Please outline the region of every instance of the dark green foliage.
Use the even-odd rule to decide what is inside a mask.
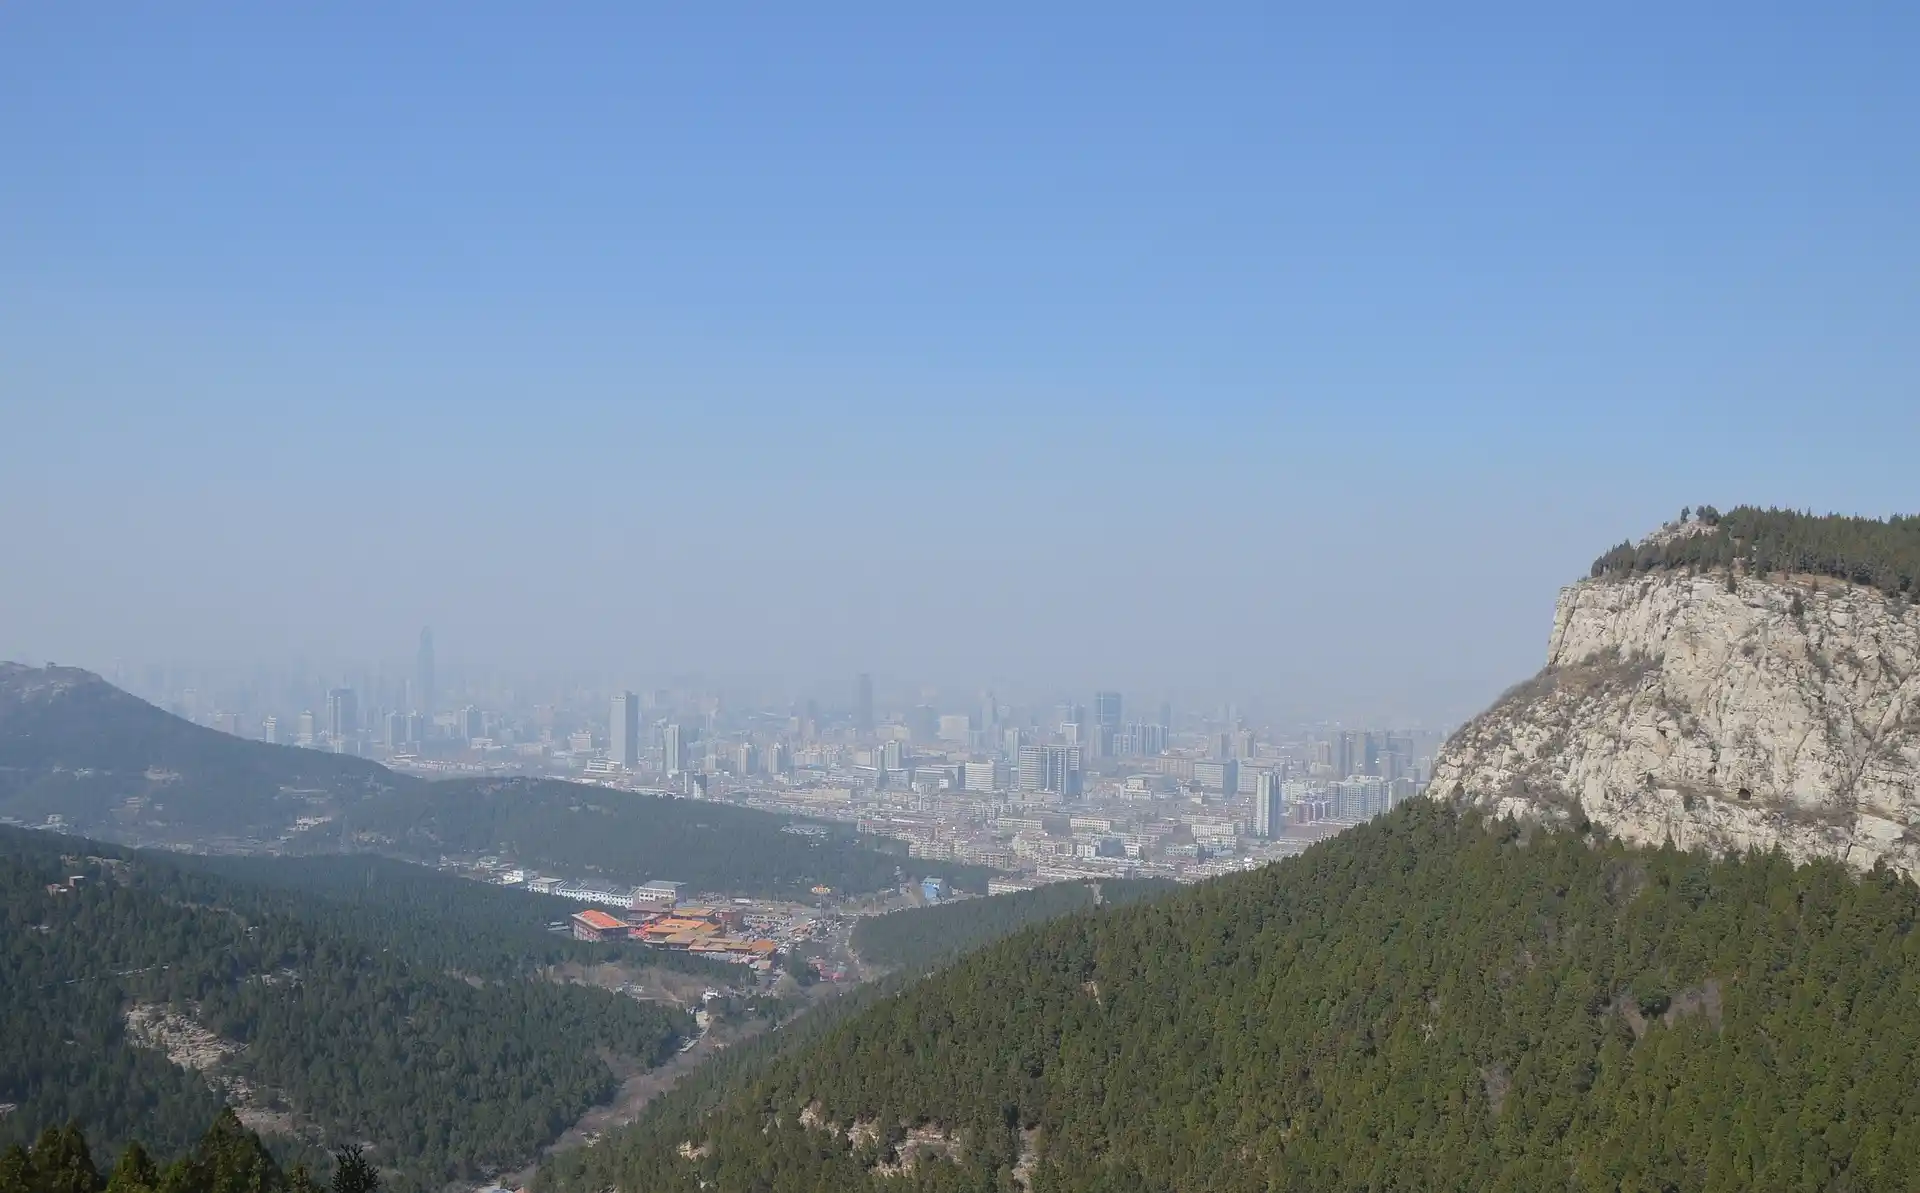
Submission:
[[[99,1193],[104,1188],[107,1193],[311,1193],[311,1189],[293,1188],[257,1135],[242,1125],[231,1110],[223,1110],[193,1148],[161,1174],[138,1142],[128,1144],[104,1185],[92,1163],[84,1134],[77,1124],[45,1130],[29,1152],[14,1144],[0,1160],[0,1193]]]
[[[314,900],[324,900],[324,913],[333,927],[381,950],[400,950],[414,963],[461,974],[496,979],[526,975],[544,967],[616,960],[663,967],[717,979],[738,978],[739,968],[678,951],[657,949],[635,942],[582,942],[551,932],[547,925],[567,919],[580,905],[554,897],[477,882],[415,864],[365,854],[292,857],[179,857],[172,865],[243,881],[259,889],[257,905],[307,917],[322,912]],[[289,896],[276,901],[270,891],[284,892]],[[146,854],[151,865],[164,860]]]
[[[359,1146],[349,1145],[338,1150],[335,1154],[335,1167],[329,1193],[377,1193],[381,1183],[378,1173]]]
[[[530,975],[537,941],[477,934],[467,944],[435,938],[430,916],[379,918],[363,908],[288,893],[191,868],[174,859],[45,834],[0,829],[0,1039],[0,1099],[20,1106],[0,1122],[0,1142],[41,1123],[76,1119],[109,1144],[138,1135],[174,1155],[221,1106],[205,1079],[132,1042],[122,1016],[134,1004],[175,1007],[223,1039],[245,1046],[223,1066],[336,1140],[373,1140],[376,1156],[406,1188],[428,1187],[522,1162],[616,1085],[602,1052],[648,1064],[664,1060],[691,1026],[685,1013],[601,990],[556,984]],[[243,1184],[265,1179],[227,1166],[204,1180]],[[82,874],[78,888],[49,894],[46,885]],[[219,1157],[219,1122],[201,1151]]]
[[[1742,506],[1722,515],[1704,506],[1698,518],[1710,531],[1676,537],[1660,544],[1638,547],[1626,542],[1596,559],[1589,573],[1594,577],[1627,575],[1657,570],[1730,568],[1737,562],[1754,574],[1782,572],[1833,577],[1880,590],[1890,596],[1920,592],[1920,517],[1898,516],[1883,520],[1835,515],[1817,516],[1793,511]]]
[[[1015,934],[689,1099],[666,1098],[634,1128],[549,1168],[544,1193],[599,1191],[1009,1190],[1015,1157],[1030,1157],[1032,1192],[1305,1190],[1906,1190],[1920,1180],[1920,888],[1882,871],[1857,879],[1829,862],[1796,868],[1777,856],[1720,861],[1496,824],[1442,804],[1418,801],[1289,861],[1113,911],[1069,916]],[[960,1160],[924,1160],[905,1176],[870,1172],[914,1126],[936,1126],[963,1143]],[[846,1127],[871,1123],[879,1144],[848,1142]],[[800,1125],[808,1107],[841,1134]]]
[[[1113,906],[1178,889],[1175,883],[1162,880],[1108,880],[1098,883],[1053,883],[1030,890],[921,908],[912,908],[860,920],[852,933],[852,948],[865,963],[878,966],[920,968],[945,961],[1008,935],[1024,927],[1095,906],[1096,900]]]
[[[366,802],[342,820],[351,840],[413,856],[506,854],[522,864],[572,875],[593,874],[624,882],[661,878],[686,883],[691,889],[777,897],[802,895],[815,884],[858,894],[898,884],[906,859],[874,849],[849,826],[832,824],[825,836],[801,836],[781,831],[791,819],[727,804],[649,795],[555,781],[510,780],[423,785]],[[939,874],[968,889],[983,890],[992,871],[979,867],[914,862],[915,874]]]

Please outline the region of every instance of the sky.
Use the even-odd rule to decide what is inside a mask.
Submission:
[[[870,670],[886,684],[1230,695],[1313,716],[1440,723],[1466,716],[1541,663],[1556,593],[1606,548],[1704,501],[1882,514],[1920,510],[1920,9],[1904,6],[849,5],[77,5],[25,2],[0,11],[0,656],[76,663],[405,659],[428,623],[444,658],[502,667],[779,676],[798,687]]]

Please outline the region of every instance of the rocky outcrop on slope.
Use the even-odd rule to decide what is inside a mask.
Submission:
[[[1751,576],[1742,569],[1735,580],[1721,572],[1660,571],[1584,581],[1562,590],[1545,667],[1459,731],[1436,758],[1431,793],[1511,815],[1563,823],[1587,820],[1631,842],[1715,851],[1779,848],[1798,862],[1828,856],[1863,870],[1879,862],[1920,879],[1920,609],[1866,587],[1824,577]]]

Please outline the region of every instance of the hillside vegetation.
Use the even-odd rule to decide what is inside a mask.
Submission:
[[[448,854],[504,853],[522,864],[577,876],[591,874],[626,883],[656,878],[685,882],[691,890],[794,897],[817,884],[856,894],[890,887],[901,881],[904,856],[878,850],[847,826],[831,826],[823,837],[782,832],[791,819],[722,803],[679,799],[556,781],[502,780],[429,784],[387,794],[357,806],[341,819],[345,843],[427,858]],[[978,867],[914,861],[915,873],[941,874],[965,888],[983,890],[991,871]]]
[[[1623,543],[1599,557],[1590,568],[1592,577],[1627,575],[1661,569],[1725,569],[1737,561],[1753,573],[1781,572],[1835,577],[1909,600],[1920,592],[1920,517],[1867,518],[1832,515],[1819,516],[1793,511],[1742,506],[1722,514],[1710,507],[1684,512],[1681,533],[1658,535],[1643,545]]]
[[[1028,926],[1103,904],[1118,905],[1177,890],[1177,884],[1164,879],[1106,880],[1096,883],[1067,882],[1047,884],[1031,890],[896,911],[859,920],[851,937],[852,948],[864,963],[876,966],[918,968],[949,960]]]
[[[428,1188],[522,1163],[616,1085],[608,1056],[645,1066],[664,1060],[692,1024],[677,1010],[588,987],[558,985],[531,975],[540,953],[531,939],[400,912],[378,918],[353,905],[238,881],[160,857],[47,834],[0,829],[0,1101],[16,1105],[0,1122],[0,1141],[24,1139],[44,1125],[79,1120],[99,1144],[140,1137],[166,1156],[185,1147],[226,1098],[271,1122],[287,1147],[367,1141],[404,1188]]]
[[[1128,907],[1067,917],[1014,934],[829,1029],[822,1037],[698,1100],[666,1099],[634,1129],[550,1168],[550,1191],[954,1189],[1266,1191],[1274,1189],[1909,1190],[1920,1175],[1920,889],[1881,871],[1857,880],[1832,863],[1795,868],[1776,856],[1722,860],[1525,829],[1422,800],[1285,862]]]
[[[0,1193],[319,1193],[304,1165],[285,1172],[257,1134],[247,1128],[231,1110],[221,1111],[191,1150],[164,1164],[155,1161],[144,1146],[136,1141],[123,1148],[104,1174],[95,1147],[77,1124],[46,1128],[29,1149],[17,1143],[0,1152]],[[335,1193],[377,1193],[378,1174],[361,1157],[350,1153],[335,1168]]]

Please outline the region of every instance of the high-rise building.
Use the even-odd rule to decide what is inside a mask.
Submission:
[[[862,673],[857,676],[856,687],[856,729],[863,736],[872,734],[876,726],[874,708],[873,686],[871,675],[867,673]]]
[[[433,640],[430,628],[423,627],[420,633],[412,697],[414,702],[412,711],[416,711],[430,718],[436,710],[436,682]]]
[[[901,741],[897,740],[888,740],[881,749],[881,768],[890,772],[899,772],[904,770],[904,758]]]
[[[969,792],[991,792],[1004,789],[1009,783],[1008,767],[1002,762],[963,762],[960,767],[961,788]]]
[[[392,711],[387,713],[384,719],[384,744],[388,750],[396,750],[407,743],[407,716],[399,711]]]
[[[352,688],[336,688],[327,691],[327,730],[334,743],[350,740],[356,736],[359,728],[357,698]]]
[[[768,745],[766,756],[766,769],[770,775],[785,775],[791,772],[791,754],[785,742],[776,741]]]
[[[638,696],[630,691],[622,691],[614,696],[611,702],[608,757],[614,764],[630,770],[639,767],[639,735],[640,725]]]
[[[685,744],[683,740],[681,725],[670,723],[663,727],[662,748],[662,770],[668,774],[680,773],[686,769]]]
[[[261,740],[270,744],[282,744],[278,719],[274,716],[268,716],[262,721],[261,730]]]
[[[923,703],[914,707],[910,715],[909,730],[914,740],[923,743],[934,741],[941,736],[940,723],[942,719],[933,705]]]
[[[297,719],[296,744],[306,747],[311,747],[315,745],[317,737],[316,720],[315,714],[310,710],[302,710]]]
[[[1279,835],[1285,822],[1285,809],[1284,786],[1281,778],[1275,771],[1259,772],[1254,797],[1254,831],[1258,837],[1270,839]]]
[[[1111,691],[1095,692],[1093,712],[1094,728],[1091,745],[1098,756],[1109,757],[1115,753],[1114,742],[1122,728],[1122,698],[1120,693]]]
[[[735,776],[744,777],[754,775],[758,769],[757,751],[751,742],[742,742],[737,744],[733,752],[732,767]]]
[[[1017,782],[1022,791],[1055,793],[1065,798],[1076,798],[1081,794],[1083,780],[1081,748],[1074,745],[1027,745],[1020,748],[1018,757]]]
[[[459,734],[463,741],[470,744],[474,740],[486,737],[484,713],[475,706],[470,704],[461,710],[458,716]]]

